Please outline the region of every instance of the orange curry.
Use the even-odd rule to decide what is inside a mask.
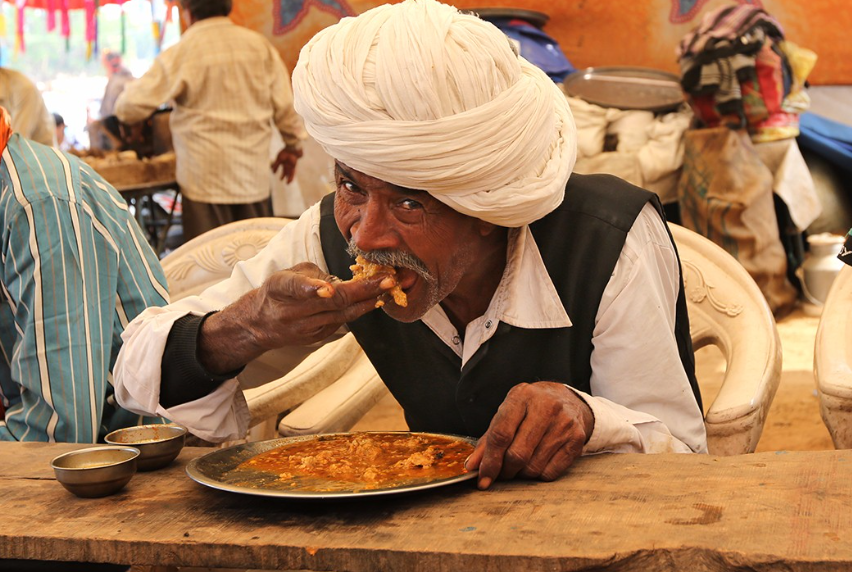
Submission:
[[[474,449],[473,445],[463,440],[440,435],[396,433],[352,433],[348,434],[321,436],[315,439],[290,443],[255,456],[241,463],[237,468],[277,474],[279,481],[289,481],[289,486],[302,490],[323,491],[339,490],[345,488],[364,490],[387,488],[454,477],[466,473],[464,462]]]

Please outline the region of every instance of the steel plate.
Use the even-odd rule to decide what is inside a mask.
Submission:
[[[254,456],[287,444],[336,435],[347,435],[351,433],[338,433],[336,434],[297,436],[242,444],[223,449],[219,449],[200,457],[194,459],[187,465],[186,472],[190,478],[202,485],[220,490],[257,496],[309,499],[328,499],[355,498],[411,492],[446,486],[473,479],[477,476],[478,471],[466,472],[453,477],[424,481],[392,487],[365,490],[317,491],[286,490],[276,475],[258,471],[249,471],[234,472],[238,465]],[[413,435],[438,436],[467,442],[475,446],[476,440],[469,437],[455,435],[434,433],[392,432],[362,432],[366,434],[393,434],[408,437]]]
[[[569,75],[563,82],[565,92],[570,96],[579,98],[596,105],[628,110],[642,110],[658,112],[674,110],[686,100],[680,84],[678,76],[660,70],[637,67],[599,67],[579,70]]]

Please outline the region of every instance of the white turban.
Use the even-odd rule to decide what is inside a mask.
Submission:
[[[406,0],[400,4],[382,5],[354,18],[345,18],[315,35],[302,49],[293,76],[295,109],[303,118],[308,132],[333,157],[353,169],[397,186],[425,191],[457,211],[501,226],[516,227],[536,221],[560,205],[577,154],[574,122],[564,95],[545,73],[516,54],[506,36],[492,24],[433,0]]]

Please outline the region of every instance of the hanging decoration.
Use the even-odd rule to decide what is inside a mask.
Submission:
[[[85,10],[85,26],[86,56],[88,60],[98,53],[98,14],[100,7],[106,4],[115,4],[121,6],[121,52],[125,52],[127,45],[124,4],[130,0],[5,0],[15,6],[16,28],[15,54],[25,52],[24,30],[25,26],[25,8],[44,9],[47,14],[47,32],[54,32],[57,27],[56,10],[60,12],[59,32],[65,40],[66,51],[70,51],[70,39],[71,33],[70,10]],[[161,50],[165,35],[167,23],[173,21],[172,12],[180,0],[150,0],[152,13],[152,35],[158,52]],[[162,19],[158,19],[155,3],[165,7],[165,14]],[[0,11],[0,28],[5,28],[5,19]]]
[[[24,34],[24,14],[25,0],[16,0],[16,31],[15,54],[21,53],[25,51]]]
[[[97,15],[95,3],[95,0],[85,0],[85,29],[86,51],[86,60],[90,61],[94,52],[94,46],[97,34],[96,19]]]

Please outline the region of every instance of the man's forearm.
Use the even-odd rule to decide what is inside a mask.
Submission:
[[[200,364],[212,374],[223,374],[243,367],[249,362],[262,354],[269,348],[263,347],[251,326],[253,322],[253,308],[260,293],[256,290],[246,294],[234,303],[209,317],[205,320],[199,332],[197,344],[197,358]]]

